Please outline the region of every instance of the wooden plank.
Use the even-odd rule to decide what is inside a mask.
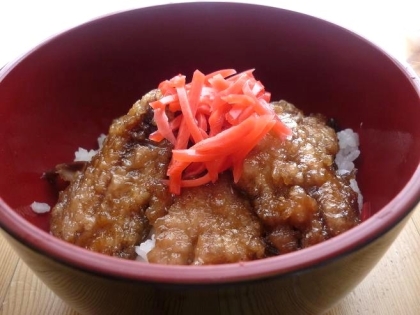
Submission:
[[[9,245],[6,240],[0,232],[0,266],[1,270],[0,275],[0,313],[2,308],[1,306],[10,284],[12,280],[13,275],[19,260],[19,258]]]
[[[419,234],[420,236],[420,205],[418,205],[412,216],[412,219],[416,228],[418,236]]]
[[[413,220],[410,220],[397,239],[379,263],[356,289],[339,304],[325,315],[376,314],[387,315],[398,314],[413,315],[420,314],[420,302],[418,294],[420,291],[420,244],[418,231]],[[417,209],[416,215],[420,213]]]
[[[29,314],[34,315],[57,314],[64,315],[76,315],[78,314],[64,303],[38,279],[30,269],[20,260],[18,264],[12,280],[10,284],[9,289],[4,299],[0,314],[5,315],[25,315]]]

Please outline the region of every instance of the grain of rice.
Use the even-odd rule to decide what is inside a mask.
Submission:
[[[36,213],[41,214],[49,212],[51,208],[47,203],[39,202],[34,201],[30,206],[32,210]]]
[[[148,262],[147,254],[155,247],[155,241],[156,243],[155,235],[153,232],[150,237],[143,242],[138,246],[135,246],[135,250],[137,254],[138,255],[137,260],[140,261]]]
[[[337,132],[337,135],[340,149],[335,158],[335,162],[338,168],[338,175],[344,175],[353,171],[355,167],[354,164],[354,160],[356,160],[360,154],[359,147],[359,139],[358,134],[351,129],[347,129]]]
[[[89,162],[98,152],[102,147],[105,140],[106,136],[105,134],[101,134],[98,138],[97,140],[99,149],[97,150],[92,150],[94,149],[89,150],[89,151],[83,148],[79,147],[78,149],[79,150],[75,152],[75,156],[74,161],[84,161]]]
[[[358,158],[360,154],[359,145],[360,143],[358,134],[351,129],[346,129],[341,131],[337,132],[337,135],[340,149],[336,156],[335,161],[338,169],[337,172],[338,175],[345,175],[351,173],[355,168],[354,161]],[[356,179],[350,179],[350,186],[358,195],[358,205],[360,211],[363,205],[363,197],[357,183]]]

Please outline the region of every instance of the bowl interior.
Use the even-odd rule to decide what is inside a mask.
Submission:
[[[318,112],[336,120],[342,128],[353,128],[360,136],[362,154],[357,163],[359,185],[374,215],[400,192],[418,168],[420,152],[420,103],[418,91],[405,71],[379,49],[351,32],[315,18],[283,10],[259,6],[219,3],[191,3],[147,8],[120,13],[96,20],[66,32],[44,43],[19,60],[5,67],[0,74],[0,144],[0,196],[28,220],[47,232],[49,215],[35,215],[26,209],[34,200],[53,204],[58,194],[40,176],[59,163],[72,161],[77,147],[96,148],[96,139],[100,133],[106,133],[111,120],[125,113],[136,100],[163,80],[181,72],[189,77],[196,68],[206,73],[222,68],[234,68],[238,71],[255,68],[255,74],[272,94],[272,100],[283,99],[293,103],[307,113]],[[418,201],[418,187],[415,192]]]

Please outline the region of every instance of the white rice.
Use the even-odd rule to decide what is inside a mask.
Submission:
[[[89,151],[83,148],[79,147],[78,149],[79,150],[75,152],[75,156],[74,161],[84,161],[88,162],[97,154],[97,150],[89,150]]]
[[[137,254],[138,255],[137,260],[140,261],[148,262],[147,254],[155,247],[156,240],[155,238],[155,234],[152,232],[148,239],[147,239],[138,246],[135,246],[135,250]]]
[[[33,211],[38,214],[41,214],[49,212],[51,208],[47,203],[39,202],[34,201],[30,206]]]
[[[351,173],[355,168],[354,161],[358,158],[360,154],[359,145],[359,138],[358,134],[351,129],[346,129],[338,132],[337,135],[340,149],[337,155],[336,154],[335,162],[338,168],[337,173],[339,175],[345,175]],[[350,179],[350,186],[358,195],[358,205],[360,211],[363,205],[363,197],[357,183],[356,179]]]
[[[346,129],[338,132],[337,135],[340,149],[337,155],[336,154],[335,162],[338,168],[338,174],[343,175],[347,174],[353,171],[355,167],[354,164],[354,160],[356,160],[360,154],[359,145],[359,139],[358,134],[351,129]]]
[[[84,161],[89,162],[98,152],[102,147],[103,145],[104,139],[105,141],[106,136],[105,134],[101,134],[98,138],[97,140],[98,144],[98,150],[92,150],[94,149],[89,150],[89,151],[83,148],[79,147],[78,149],[79,150],[75,152],[75,156],[74,161]]]

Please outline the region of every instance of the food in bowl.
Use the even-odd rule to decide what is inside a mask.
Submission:
[[[339,138],[325,117],[319,114],[307,115],[285,100],[269,104],[270,94],[253,75],[253,70],[238,73],[231,69],[224,69],[207,75],[195,70],[191,83],[185,84],[185,76],[179,75],[160,83],[159,88],[148,93],[131,108],[128,114],[114,121],[98,153],[83,151],[91,161],[68,173],[62,163],[57,169],[61,176],[71,184],[60,193],[58,201],[52,211],[51,232],[59,238],[97,252],[134,260],[138,256],[152,263],[187,265],[218,264],[253,260],[294,251],[316,244],[349,230],[360,222],[360,196],[355,179],[356,171],[352,162],[358,155],[358,150],[340,149]],[[354,134],[349,130],[339,133],[342,143],[348,143]]]

